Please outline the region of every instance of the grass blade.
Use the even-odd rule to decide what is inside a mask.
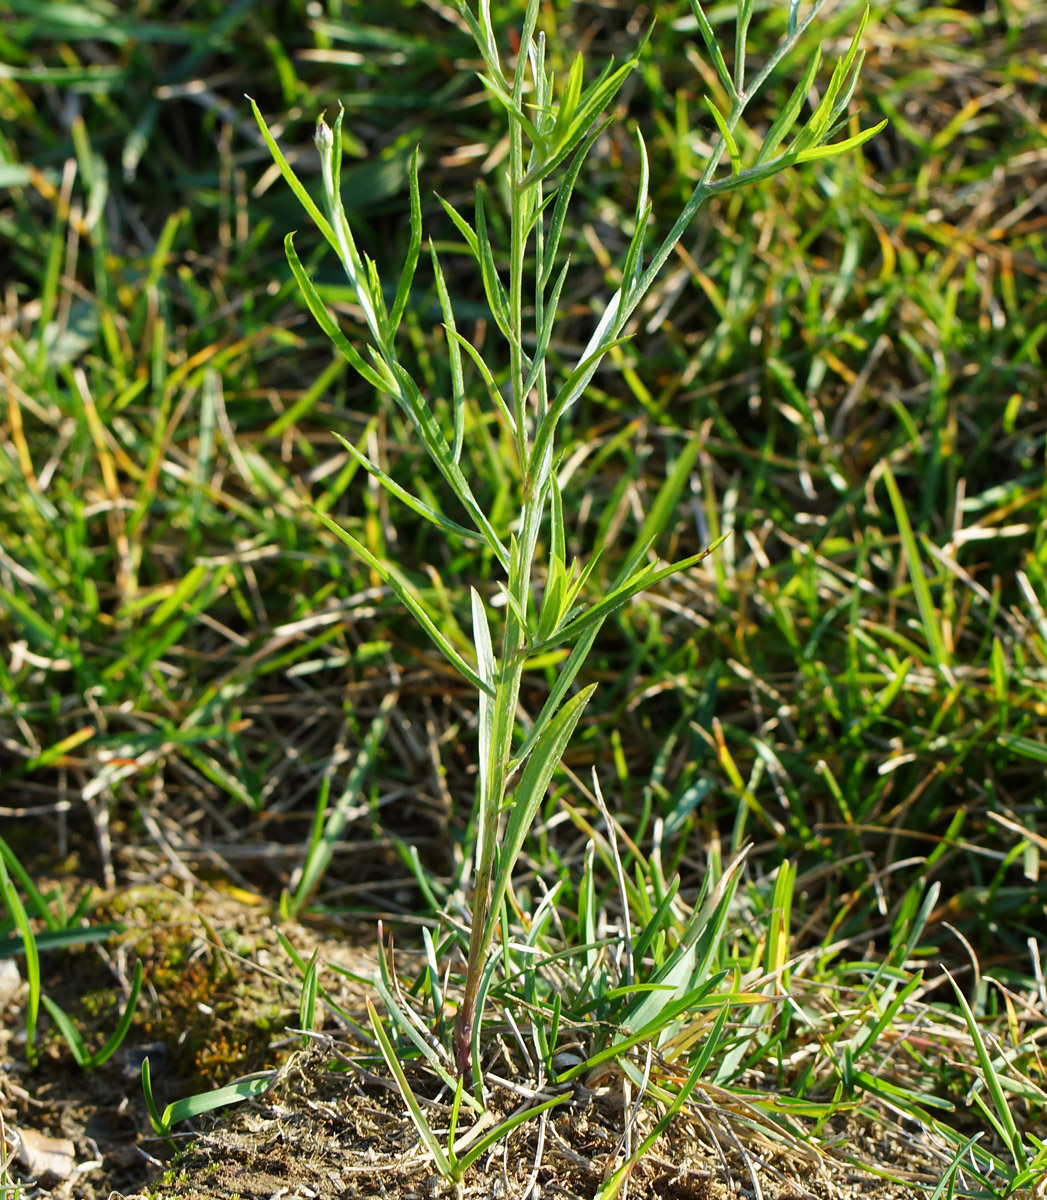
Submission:
[[[453,1167],[428,1123],[403,1071],[398,1058],[372,1002],[368,996],[366,1003],[371,1026],[388,1068],[396,1081],[411,1118],[422,1141],[432,1157],[435,1168],[441,1177],[451,1182],[456,1182],[460,1175]]]

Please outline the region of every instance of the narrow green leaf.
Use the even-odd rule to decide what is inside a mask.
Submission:
[[[562,565],[566,560],[566,536],[562,500],[562,496],[555,473],[550,476],[550,557],[552,561],[559,561]]]
[[[384,394],[395,395],[396,389],[394,383],[378,374],[372,366],[367,363],[345,336],[323,302],[300,261],[293,244],[293,233],[288,233],[284,242],[286,257],[308,307],[317,323],[339,351],[366,381]]]
[[[666,932],[672,921],[672,906],[680,885],[680,876],[675,874],[667,891],[647,922],[633,946],[633,956],[634,970],[639,970],[647,953],[658,934]]]
[[[541,163],[530,166],[519,185],[519,190],[526,190],[534,186],[563,163],[574,151],[583,140],[598,113],[608,106],[638,62],[638,53],[616,70],[612,63],[607,66],[597,81],[588,89],[571,115],[569,123],[561,135],[558,143],[549,145],[548,154]]]
[[[557,309],[560,296],[570,265],[569,257],[563,267],[553,287],[551,295],[547,298],[544,319],[537,339],[530,369],[522,387],[522,395],[528,396],[542,369],[558,314]]]
[[[929,888],[917,914],[907,932],[906,940],[898,952],[892,951],[890,956],[898,967],[903,967],[913,952],[926,925],[938,905],[942,885],[936,880]],[[946,838],[937,850],[941,852],[945,851],[951,839],[947,833]],[[963,814],[958,812],[957,816],[962,821]],[[929,860],[927,866],[932,865]]]
[[[584,950],[579,946],[579,951],[585,955],[587,978],[592,980],[591,987],[596,996],[604,995],[607,990],[606,973],[598,974],[601,957],[601,949],[598,945],[596,928],[597,906],[594,874],[595,844],[591,839],[585,851],[580,881],[577,886],[578,896],[578,913],[577,928]]]
[[[569,69],[563,95],[556,118],[553,140],[556,140],[557,132],[561,132],[567,128],[577,108],[582,95],[585,62],[583,54],[577,54]]]
[[[649,993],[628,1009],[623,1018],[623,1025],[633,1029],[640,1028],[660,1019],[659,1015],[671,1002],[705,982],[718,968],[717,958],[739,875],[746,856],[745,850],[735,858],[704,902],[695,908],[677,947],[651,980],[665,986],[665,991]]]
[[[799,153],[819,143],[832,122],[834,109],[836,102],[858,54],[862,35],[869,18],[869,10],[867,6],[844,58],[837,62],[825,92],[814,112],[797,138],[793,148]]]
[[[392,368],[401,386],[396,398],[413,423],[430,457],[454,491],[490,548],[503,566],[508,566],[508,552],[498,537],[486,514],[476,500],[467,479],[456,461],[428,403],[413,379],[400,364],[393,362]]]
[[[462,676],[480,691],[489,692],[489,688],[436,627],[421,602],[410,588],[395,574],[390,566],[381,562],[361,543],[328,516],[314,509],[315,514],[325,526],[380,576],[393,591],[441,652]]]
[[[947,1112],[955,1112],[955,1105],[946,1098],[925,1090],[920,1091],[900,1086],[891,1082],[887,1079],[864,1069],[853,1071],[852,1086],[857,1085],[874,1096],[880,1097],[893,1106],[897,1106],[927,1126],[933,1124],[925,1110],[929,1108]]]
[[[718,39],[701,5],[699,0],[690,0],[690,5],[697,22],[706,49],[712,60],[720,81],[732,100],[736,100],[738,95],[733,78],[725,63]]]
[[[1009,733],[1001,735],[997,738],[997,744],[1004,746],[1027,758],[1047,764],[1047,744],[1037,740],[1019,735]]]
[[[752,165],[757,167],[769,160],[792,128],[803,104],[809,95],[821,61],[821,47],[818,46],[811,58],[803,76],[765,136]]]
[[[389,318],[390,328],[390,339],[394,337],[401,321],[408,301],[419,257],[422,238],[422,219],[418,173],[419,151],[416,146],[410,165],[410,214],[411,234],[407,253]]]
[[[144,1097],[151,1126],[159,1137],[166,1137],[170,1130],[170,1123],[165,1123],[156,1105],[151,1084],[150,1060],[147,1056],[143,1058],[141,1069],[141,1078]]]
[[[943,1175],[928,1200],[942,1200],[943,1196],[951,1199],[953,1195],[954,1179],[957,1171],[964,1162],[974,1146],[985,1134],[985,1130],[979,1130],[958,1147],[951,1158]]]
[[[665,578],[691,568],[709,556],[730,536],[729,532],[724,534],[703,551],[664,568],[656,569],[652,566],[645,567],[635,572],[633,576],[611,592],[607,597],[587,610],[544,642],[535,644],[531,649],[531,654],[537,654],[578,636],[597,622],[601,622],[636,595]]]
[[[235,1104],[262,1094],[271,1087],[276,1077],[276,1071],[268,1071],[244,1078],[224,1087],[183,1098],[168,1105],[162,1117],[163,1126],[168,1130],[174,1125],[186,1120],[192,1119],[217,1109]]]
[[[611,348],[629,341],[630,337],[626,335],[600,344],[577,365],[558,390],[556,397],[543,418],[536,433],[528,461],[528,470],[533,478],[538,479],[544,462],[547,458],[556,428],[564,412],[578,397],[600,362]]]
[[[540,641],[551,636],[560,623],[564,610],[563,605],[567,581],[565,568],[561,559],[551,556],[541,606],[538,625],[534,638]]]
[[[669,1126],[697,1085],[701,1078],[702,1072],[697,1063],[689,1073],[687,1079],[663,1115],[656,1123],[634,1152],[631,1158],[619,1168],[613,1174],[599,1189],[596,1194],[596,1200],[614,1200],[621,1192],[635,1165],[648,1151]]]
[[[124,932],[125,926],[117,924],[103,924],[91,926],[73,926],[53,932],[47,931],[34,935],[34,942],[39,952],[85,945],[108,940],[116,934]],[[0,940],[0,959],[25,954],[25,944],[22,936],[13,936]]]
[[[497,813],[492,812],[491,797],[492,740],[494,723],[494,699],[497,695],[495,684],[495,659],[489,627],[483,602],[475,588],[470,588],[474,637],[479,675],[486,687],[479,695],[478,730],[479,752],[478,756],[480,796],[478,819],[477,841],[482,844],[484,833],[483,827],[488,821],[497,820]]]
[[[527,616],[519,598],[513,594],[505,584],[499,583],[499,591],[503,597],[509,610],[516,619],[520,629],[527,629]]]
[[[641,275],[643,249],[647,225],[652,211],[652,204],[649,198],[650,165],[645,142],[641,131],[638,126],[635,131],[640,159],[640,174],[635,211],[635,228],[622,273],[623,283],[630,291]]]
[[[991,1099],[1000,1130],[1010,1150],[1015,1165],[1020,1171],[1027,1168],[1028,1160],[1022,1136],[1017,1127],[978,1023],[965,997],[947,968],[942,968],[951,983],[974,1046],[985,1085]]]
[[[846,121],[848,109],[854,94],[865,58],[865,49],[859,51],[855,61],[854,66],[845,85],[841,90],[829,114],[828,124],[830,128],[834,127],[837,123]]]
[[[632,575],[640,566],[654,542],[667,528],[677,509],[682,491],[690,478],[701,448],[700,440],[695,437],[687,440],[657,494],[654,502],[649,509],[619,574],[617,584]]]
[[[88,1065],[89,1055],[81,1035],[73,1022],[60,1006],[47,995],[42,995],[42,1002],[69,1047],[78,1066],[84,1068]]]
[[[451,340],[456,346],[465,349],[480,372],[492,401],[498,411],[504,419],[515,440],[517,429],[515,416],[506,404],[501,392],[490,370],[477,349],[455,329],[447,328]]]
[[[314,1028],[318,983],[318,948],[314,948],[303,979],[299,1001],[299,1028],[303,1030],[302,1041],[303,1046],[309,1043],[308,1032]]]
[[[341,129],[344,118],[344,109],[340,103],[333,133],[321,118],[317,128],[316,142],[320,155],[325,200],[337,245],[338,258],[363,313],[372,337],[380,349],[382,358],[391,363],[391,339],[389,317],[375,264],[360,253],[345,212],[341,195],[340,176],[342,144]]]
[[[334,435],[355,460],[370,474],[380,481],[390,494],[428,521],[447,532],[471,542],[484,542],[483,538],[476,532],[458,524],[445,517],[408,492],[375,464],[355,446],[336,431]]]
[[[504,78],[501,68],[497,41],[491,20],[489,0],[479,0],[478,6],[479,20],[474,15],[470,5],[464,0],[456,0],[456,10],[465,21],[489,71],[504,84]]]
[[[247,96],[260,131],[273,159],[284,178],[305,210],[310,215],[325,238],[335,251],[339,251],[338,241],[332,228],[290,166],[272,135],[253,98]]]
[[[37,917],[42,920],[50,932],[60,932],[61,923],[13,851],[4,839],[0,837],[0,856],[12,874],[22,886]],[[42,938],[38,936],[37,941],[42,946]],[[43,756],[36,757],[37,764]]]
[[[543,261],[539,277],[539,286],[544,291],[552,275],[555,264],[569,203],[582,166],[596,140],[612,121],[608,118],[598,123],[574,153],[569,166],[556,191],[553,210],[545,240]]]
[[[457,209],[437,193],[436,197],[463,237],[474,259],[479,266],[481,260],[480,255],[479,243],[476,234],[465,218],[459,213]]]
[[[119,1021],[113,1033],[102,1047],[88,1059],[84,1065],[91,1069],[101,1066],[112,1057],[124,1040],[132,1025],[143,981],[143,967],[141,961],[135,963],[134,973],[128,997]]]
[[[861,146],[885,128],[888,123],[885,119],[878,124],[851,137],[841,141],[814,147],[798,153],[791,161],[796,163],[825,159],[835,157]]]
[[[453,1168],[427,1120],[411,1088],[394,1049],[370,998],[366,997],[366,1004],[371,1026],[386,1064],[396,1081],[411,1118],[424,1145],[432,1156],[435,1168],[442,1178],[455,1183],[461,1174]]]
[[[428,926],[422,925],[422,931],[423,945],[426,958],[426,967],[428,974],[428,988],[430,993],[434,1015],[439,1025],[443,1025],[444,1013],[443,1015],[444,1000],[440,977],[440,972],[436,949],[432,936]]]
[[[722,1049],[721,1044],[724,1029],[731,1010],[731,1003],[724,1003],[711,1030],[704,1037],[701,1051],[694,1063],[694,1068],[700,1075],[704,1074],[715,1052]]]
[[[28,994],[24,1017],[25,1021],[27,1054],[31,1063],[35,1063],[36,1057],[35,1043],[41,994],[41,976],[37,943],[25,909],[15,886],[9,877],[2,858],[0,858],[0,895],[21,934],[25,959]]]
[[[520,781],[513,793],[509,818],[499,849],[497,876],[492,893],[492,900],[485,929],[485,941],[488,946],[501,915],[501,908],[515,863],[522,849],[525,837],[544,798],[548,786],[585,706],[598,685],[592,683],[570,699],[552,720],[533,748]]]
[[[150,615],[147,621],[147,627],[157,628],[165,624],[170,618],[184,609],[191,598],[195,596],[210,576],[211,568],[204,564],[194,564],[175,585],[171,592]]]
[[[533,145],[543,161],[547,157],[548,145],[544,137],[520,105],[514,102],[513,98],[498,81],[488,75],[478,74],[478,81],[495,97],[505,110],[511,121],[518,123]]]
[[[549,137],[554,149],[561,145],[574,118],[581,98],[584,69],[584,55],[577,54],[569,69],[563,95],[557,109],[552,130]]]
[[[741,158],[739,146],[728,123],[710,97],[705,96],[704,100],[707,108],[717,125],[728,151],[732,166],[732,174],[737,175],[741,169]]]
[[[430,241],[430,253],[439,300],[443,316],[452,386],[452,399],[454,415],[454,431],[452,456],[455,463],[459,462],[463,444],[466,398],[461,354],[453,308],[442,268],[434,245]]]
[[[478,184],[476,190],[475,210],[476,214],[476,235],[483,286],[492,315],[500,331],[508,342],[512,342],[513,336],[508,295],[499,276],[487,230],[482,186]]]
[[[553,687],[531,729],[510,763],[508,774],[513,775],[529,756],[539,738],[543,736],[549,724],[585,662],[603,622],[601,620],[594,623],[580,636],[568,657],[560,667]]]
[[[554,1096],[531,1107],[521,1108],[471,1145],[466,1153],[461,1156],[458,1161],[459,1170],[463,1173],[499,1142],[505,1138],[524,1122],[534,1118],[556,1106],[563,1104],[571,1099],[569,1094]]]
[[[882,465],[883,476],[889,495],[905,554],[909,577],[931,655],[939,670],[948,670],[948,660],[941,629],[941,617],[934,605],[927,580],[923,570],[922,559],[901,492],[888,462],[884,461]]]
[[[897,993],[883,1009],[877,1019],[873,1022],[854,1039],[852,1050],[855,1059],[878,1044],[881,1034],[889,1028],[895,1016],[909,998],[922,984],[922,974],[918,973],[912,977],[907,985]]]
[[[735,22],[735,50],[734,73],[736,94],[744,92],[746,84],[746,67],[747,35],[754,9],[754,0],[738,0]]]

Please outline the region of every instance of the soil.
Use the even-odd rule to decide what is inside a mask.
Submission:
[[[0,1106],[11,1147],[19,1132],[57,1139],[56,1171],[28,1172],[13,1159],[7,1169],[27,1200],[50,1195],[70,1200],[198,1200],[315,1200],[319,1197],[388,1197],[392,1200],[591,1198],[658,1118],[652,1106],[635,1106],[620,1077],[544,1090],[540,1096],[562,1095],[561,1104],[526,1122],[474,1164],[459,1187],[443,1184],[422,1148],[393,1080],[362,1067],[368,985],[377,964],[365,931],[322,930],[275,920],[250,894],[210,888],[195,893],[177,880],[110,895],[94,915],[126,925],[118,942],[42,954],[43,989],[74,1018],[91,1046],[102,1045],[122,1009],[132,960],[144,960],[147,982],[130,1035],[113,1059],[94,1071],[80,1071],[47,1014],[41,1013],[37,1065],[28,1065],[25,1040],[25,985],[8,997],[0,1031]],[[915,1135],[867,1112],[820,1135],[835,1151],[817,1151],[788,1135],[775,1142],[756,1129],[735,1097],[697,1090],[695,1105],[659,1138],[630,1174],[621,1195],[679,1200],[720,1200],[728,1197],[904,1200],[939,1180],[944,1156]],[[173,1128],[170,1141],[155,1137],[143,1099],[140,1062],[148,1054],[157,1104],[228,1083],[247,1072],[270,1070],[272,1084],[264,1094]],[[299,977],[279,939],[278,930],[306,961],[315,949],[324,968],[319,981],[338,1010],[318,1012],[312,1037],[299,1033]],[[489,1108],[505,1114],[534,1101],[526,1080],[507,1078],[508,1056],[490,1070],[507,1082],[492,1089]],[[884,1181],[854,1163],[880,1164],[910,1185]],[[436,1095],[429,1114],[445,1130],[451,1106]],[[463,1115],[459,1138],[471,1136]]]

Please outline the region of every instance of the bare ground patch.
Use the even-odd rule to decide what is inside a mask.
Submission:
[[[367,1046],[328,1011],[325,1030],[305,1046],[296,1033],[299,986],[268,912],[213,890],[186,899],[172,889],[132,888],[107,904],[131,927],[117,948],[68,951],[44,963],[44,989],[100,1038],[112,1024],[130,952],[148,960],[150,980],[130,1037],[113,1060],[93,1072],[80,1071],[45,1018],[37,1066],[26,1063],[22,990],[9,1000],[0,1032],[3,1114],[12,1148],[22,1130],[66,1145],[66,1172],[35,1172],[13,1160],[10,1174],[28,1199],[50,1195],[70,1200],[147,1196],[166,1200],[349,1197],[418,1198],[592,1197],[649,1132],[657,1116],[654,1106],[638,1105],[619,1074],[541,1091],[562,1096],[560,1105],[524,1124],[478,1160],[457,1189],[436,1176],[393,1082],[354,1063]],[[698,1089],[695,1101],[637,1163],[626,1184],[630,1196],[712,1200],[738,1195],[774,1200],[810,1196],[832,1200],[870,1196],[901,1200],[940,1178],[945,1160],[919,1138],[863,1110],[820,1130],[828,1151],[816,1149],[785,1130],[774,1140],[739,1096]],[[179,1125],[170,1144],[152,1134],[142,1095],[139,1066],[148,1053],[159,1104],[252,1071],[275,1071],[271,1088],[259,1098],[199,1119],[195,1131]],[[305,958],[317,948],[329,996],[366,1028],[364,986],[334,969],[367,978],[375,967],[372,953],[351,938],[290,923],[279,928]],[[534,1081],[512,1076],[513,1055],[492,1044],[492,1079],[491,1110],[498,1116],[535,1102]],[[427,1110],[436,1128],[447,1128],[451,1097],[434,1093]],[[882,1181],[854,1165],[863,1161],[913,1185]],[[458,1143],[472,1136],[463,1118]]]

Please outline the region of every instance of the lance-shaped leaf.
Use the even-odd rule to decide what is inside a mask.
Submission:
[[[675,512],[683,489],[688,479],[701,448],[701,444],[696,437],[687,441],[649,509],[619,575],[618,582],[624,580],[640,566],[652,544],[667,527]]]
[[[509,819],[498,851],[498,868],[483,937],[484,954],[489,946],[500,918],[502,905],[508,888],[512,871],[522,849],[525,838],[544,799],[548,786],[585,707],[597,685],[592,683],[570,699],[552,721],[535,745],[519,783],[512,795]]]
[[[865,9],[854,36],[844,57],[835,65],[831,79],[817,107],[804,128],[797,137],[793,149],[799,153],[822,141],[834,118],[834,111],[839,96],[851,73],[852,66],[860,68],[860,42],[869,18],[869,8]]]
[[[886,119],[876,125],[842,141],[816,146],[803,151],[796,155],[794,161],[798,163],[835,157],[861,146],[881,131],[888,123]]]
[[[288,163],[286,159],[272,135],[253,98],[248,96],[255,118],[264,140],[280,172],[302,205],[312,218],[325,238],[336,251],[340,248],[333,229]]]
[[[440,470],[489,546],[504,567],[508,564],[509,554],[474,495],[470,485],[454,456],[427,401],[411,376],[400,364],[393,362],[392,368],[401,386],[395,397],[415,426],[430,457]]]
[[[336,431],[334,436],[360,465],[383,485],[389,493],[428,521],[445,531],[472,542],[483,541],[479,534],[447,518],[407,491],[349,441]]]
[[[739,174],[725,178],[708,187],[707,195],[723,194],[776,175],[797,163],[831,158],[859,147],[880,132],[889,123],[885,120],[875,126],[840,142],[814,146],[798,153],[794,148],[768,162],[742,170]]]
[[[478,183],[476,190],[475,208],[476,216],[476,242],[484,289],[492,314],[499,329],[508,342],[513,340],[512,323],[508,296],[498,273],[493,251],[487,229],[482,185]]]
[[[651,565],[641,568],[608,595],[543,642],[535,644],[531,649],[532,654],[540,653],[566,641],[572,640],[590,628],[593,624],[600,623],[634,596],[663,579],[696,565],[710,555],[730,536],[729,531],[697,554],[660,569]]]
[[[789,99],[764,137],[762,144],[753,162],[753,166],[760,166],[771,158],[793,126],[804,102],[809,95],[821,60],[821,50],[819,46],[812,55],[802,78],[793,91]]]
[[[651,982],[661,985],[659,990],[642,993],[624,1015],[623,1027],[638,1029],[653,1021],[675,1000],[698,987],[710,977],[718,960],[717,951],[725,929],[740,871],[748,852],[747,847],[732,862],[703,904],[695,908],[677,947],[662,966],[652,977]],[[661,1035],[662,1040],[671,1034],[671,1024],[666,1024]]]
[[[741,159],[739,146],[726,120],[710,97],[706,96],[705,100],[706,106],[718,127],[728,151],[732,166],[732,174],[736,175],[741,169]]]
[[[419,257],[422,237],[422,221],[418,172],[419,152],[417,147],[412,156],[410,167],[410,192],[411,232],[409,245],[390,316],[390,335],[395,335],[407,304]]]
[[[454,414],[454,434],[452,454],[456,464],[460,459],[464,436],[465,400],[465,389],[460,346],[456,337],[457,331],[453,308],[443,271],[434,245],[430,241],[430,252],[438,295],[443,315],[452,385],[452,398]]]
[[[514,415],[506,404],[499,388],[489,368],[477,349],[455,329],[447,328],[450,341],[467,352],[479,370],[487,388],[490,397],[495,406],[505,420],[515,439],[517,425]]]
[[[328,127],[322,117],[318,123],[315,139],[320,155],[324,196],[340,262],[354,291],[374,340],[385,353],[390,341],[389,320],[380,284],[377,280],[374,264],[360,253],[344,210],[340,193],[341,129],[345,110],[340,106],[333,130]]]
[[[382,562],[361,543],[327,515],[314,509],[316,516],[345,544],[360,558],[372,568],[393,591],[437,647],[458,672],[480,691],[491,692],[490,687],[469,665],[434,624],[421,601],[414,592],[392,569],[389,565]]]
[[[389,395],[395,395],[397,389],[395,382],[379,374],[360,354],[344,334],[320,297],[299,258],[293,244],[294,233],[288,233],[284,239],[285,253],[293,274],[309,309],[320,327],[336,347],[365,380],[377,389]]]
[[[520,393],[527,396],[535,384],[542,369],[556,320],[559,298],[569,269],[570,259],[568,258],[555,282],[551,294],[545,302],[546,306],[542,326],[539,331],[531,366]]]
[[[544,242],[542,263],[539,280],[539,285],[542,290],[547,286],[553,271],[569,204],[581,167],[600,134],[608,127],[612,118],[608,118],[595,126],[577,149],[564,176],[556,189],[552,215]]]
[[[712,59],[719,79],[732,100],[736,100],[738,96],[733,79],[725,63],[720,45],[708,19],[698,0],[690,0],[691,7],[707,51]]]
[[[495,671],[496,667],[490,631],[483,602],[477,591],[470,588],[475,644],[479,674],[490,691],[481,691],[479,699],[478,725],[480,796],[477,835],[478,847],[483,845],[486,822],[497,819],[497,814],[491,811],[492,779],[490,769],[492,762],[492,742],[494,722]]]
[[[616,70],[610,62],[598,78],[583,95],[579,95],[583,64],[580,55],[572,66],[568,81],[568,89],[557,111],[553,128],[548,137],[546,154],[537,162],[531,165],[518,186],[520,191],[532,187],[558,167],[576,148],[585,137],[598,114],[610,104],[638,62],[639,53],[648,38],[646,34],[637,53]]]

